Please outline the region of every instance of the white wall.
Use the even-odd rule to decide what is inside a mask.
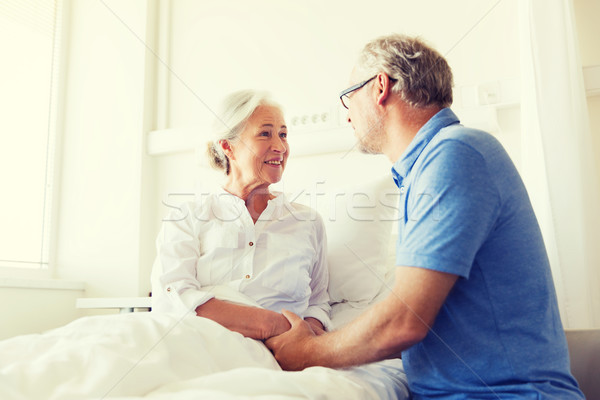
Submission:
[[[15,334],[47,329],[82,315],[72,307],[76,297],[145,295],[150,288],[148,274],[155,254],[154,241],[168,203],[179,193],[192,193],[214,184],[219,178],[193,150],[152,156],[146,154],[146,134],[154,129],[183,128],[198,132],[200,142],[208,138],[206,129],[216,104],[225,93],[244,87],[268,88],[284,106],[289,123],[297,115],[339,109],[337,93],[346,86],[355,56],[364,43],[376,36],[392,32],[419,34],[446,55],[455,73],[455,109],[465,123],[491,129],[504,143],[518,165],[520,158],[519,104],[509,103],[499,107],[475,107],[468,97],[478,86],[519,79],[517,0],[462,0],[451,2],[370,1],[368,6],[340,1],[318,2],[237,1],[218,2],[179,0],[156,2],[140,0],[120,1],[69,0],[68,50],[61,155],[56,244],[53,254],[56,278],[85,281],[86,292],[42,289],[0,288],[0,304],[16,304],[12,312],[2,309]],[[346,144],[336,152],[324,155],[294,157],[294,148],[282,185],[285,190],[307,187],[322,179],[344,183],[390,172],[387,159],[346,152]],[[598,3],[594,0],[574,0],[583,65],[600,65]],[[592,97],[588,102],[596,150],[600,155],[600,97]],[[47,305],[49,320],[32,318],[39,304]],[[315,148],[318,153],[320,140],[312,139]]]
[[[391,163],[382,156],[365,156],[352,151],[354,142],[352,129],[334,128],[340,143],[333,154],[324,144],[334,132],[327,130],[311,136],[301,133],[306,127],[293,125],[294,117],[316,113],[329,113],[334,125],[346,115],[339,103],[338,92],[349,85],[349,75],[359,50],[369,39],[392,32],[419,34],[447,57],[453,69],[455,78],[455,110],[465,123],[491,131],[498,136],[518,164],[520,157],[520,116],[518,103],[507,103],[511,96],[505,96],[501,108],[480,106],[467,96],[478,90],[478,86],[510,82],[518,94],[519,61],[517,0],[497,1],[462,0],[457,2],[434,2],[439,11],[431,12],[431,2],[401,2],[375,1],[368,3],[374,17],[368,18],[363,5],[339,1],[320,2],[310,1],[296,4],[267,1],[198,2],[191,0],[170,1],[170,19],[167,25],[169,48],[164,60],[172,73],[167,83],[163,79],[158,86],[167,86],[168,100],[156,111],[167,128],[196,132],[196,143],[210,140],[209,127],[214,117],[213,112],[222,96],[233,90],[249,87],[269,90],[283,106],[290,129],[291,156],[283,181],[275,188],[291,192],[313,188],[316,182],[324,182],[334,187],[390,173]],[[157,191],[162,201],[170,205],[192,197],[188,194],[207,190],[219,182],[220,175],[210,170],[201,154],[191,151],[156,155]],[[157,221],[170,209],[162,203],[158,209]],[[311,146],[315,155],[293,155],[299,147],[304,154]]]
[[[0,287],[3,321],[1,337],[17,334],[38,332],[59,326],[82,315],[109,312],[75,309],[77,297],[119,297],[147,295],[150,288],[148,277],[154,255],[152,245],[155,235],[152,220],[156,213],[153,160],[146,154],[145,133],[152,129],[155,82],[148,79],[149,74],[153,79],[154,56],[146,50],[144,43],[153,43],[155,10],[144,0],[126,1],[66,0],[64,5],[67,25],[63,45],[66,52],[61,90],[62,113],[59,117],[58,177],[55,203],[59,205],[54,221],[54,246],[51,250],[52,278],[85,283],[85,290],[43,289],[38,288]]]
[[[61,186],[55,263],[58,278],[82,280],[87,283],[86,295],[91,296],[133,296],[139,294],[139,262],[142,159],[144,152],[143,145],[145,49],[136,36],[146,38],[147,3],[141,0],[124,2],[110,1],[104,3],[93,0],[70,1],[71,10],[67,85],[65,96]]]
[[[501,140],[519,169],[522,157],[519,97],[520,62],[519,57],[518,0],[497,1],[423,2],[369,2],[369,9],[382,11],[374,18],[366,18],[364,10],[341,2],[316,3],[309,2],[296,6],[284,6],[274,2],[239,3],[234,12],[228,12],[224,5],[181,0],[171,2],[170,56],[167,62],[177,75],[169,87],[169,101],[161,112],[168,116],[166,128],[196,130],[203,141],[209,139],[207,127],[219,98],[229,91],[244,87],[269,88],[283,105],[289,122],[298,115],[326,112],[338,106],[337,93],[348,85],[348,75],[357,51],[367,41],[378,35],[396,31],[420,35],[431,43],[447,57],[455,76],[455,110],[465,124],[489,130]],[[335,154],[295,157],[292,145],[292,156],[282,184],[285,188],[310,187],[318,180],[366,179],[389,171],[389,162],[357,155],[346,156],[346,146]],[[214,184],[215,175],[201,165],[196,153],[157,155],[158,193],[164,199],[175,193],[192,193]],[[575,1],[584,60],[598,54],[597,1]],[[594,97],[589,100],[593,131],[598,139],[598,114]],[[500,96],[492,106],[482,105],[479,99],[487,91]],[[301,134],[291,124],[290,139]],[[317,154],[322,141],[312,139]],[[161,217],[168,209],[162,205],[158,210]]]
[[[578,36],[580,48],[581,62],[583,67],[587,67],[600,66],[600,24],[597,23],[600,16],[600,2],[596,0],[574,0],[574,5]],[[595,150],[595,154],[600,155],[600,93],[593,96],[588,97],[588,108],[590,120],[590,127]],[[598,176],[600,176],[600,162],[597,162],[595,167],[598,168]]]
[[[463,0],[452,2],[433,2],[439,10],[431,13],[431,2],[407,2],[371,1],[368,8],[374,11],[373,18],[366,18],[364,4],[340,1],[289,3],[270,1],[255,1],[199,2],[191,0],[171,0],[170,56],[167,63],[176,76],[171,77],[168,109],[169,127],[193,126],[204,127],[220,97],[233,90],[245,87],[268,88],[283,104],[289,117],[298,112],[327,109],[332,105],[338,106],[337,93],[348,85],[348,78],[358,51],[367,41],[379,35],[395,32],[420,34],[446,55],[454,68],[457,86],[476,84],[504,78],[519,77],[516,0],[502,1],[495,7],[496,1]]]
[[[172,73],[168,87],[169,102],[156,113],[165,116],[166,128],[196,130],[200,142],[210,139],[208,131],[218,101],[228,92],[245,87],[269,89],[284,107],[290,128],[291,144],[300,133],[292,123],[295,116],[329,111],[334,118],[346,115],[339,105],[338,92],[348,86],[348,78],[358,51],[367,41],[379,35],[395,32],[421,35],[447,56],[455,72],[457,113],[469,124],[494,129],[503,141],[519,143],[519,109],[475,108],[473,104],[461,98],[461,89],[503,80],[519,80],[517,1],[511,0],[501,2],[468,0],[451,3],[441,1],[434,3],[440,10],[431,14],[430,3],[375,1],[368,4],[378,18],[365,18],[364,6],[340,1],[322,2],[310,1],[295,5],[272,1],[247,2],[231,1],[221,3],[177,0],[171,2],[168,64]],[[352,157],[342,157],[353,146],[352,132],[349,128],[345,133],[351,138],[336,150],[341,154],[331,155],[316,167],[312,157],[294,157],[294,147],[284,182],[287,187],[297,186],[295,180],[342,179],[343,169],[357,170],[354,179],[366,179],[370,176],[389,172],[389,164],[365,161],[360,168],[354,168]],[[158,192],[163,200],[173,197],[172,193],[195,192],[213,184],[216,175],[203,167],[198,155],[191,152],[157,156]],[[311,139],[315,154],[321,153],[320,147],[329,132],[323,132],[321,137]],[[512,146],[515,159],[519,156],[518,147]],[[160,206],[159,217],[167,211],[167,207]],[[446,18],[453,14],[452,23]]]

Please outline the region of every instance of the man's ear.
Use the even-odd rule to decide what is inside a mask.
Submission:
[[[224,139],[218,141],[219,146],[220,146],[224,153],[230,160],[234,159],[233,152],[233,148],[228,140]]]
[[[374,86],[377,91],[376,94],[376,101],[377,105],[383,105],[386,100],[389,96],[391,92],[391,85],[392,83],[388,75],[384,73],[379,73],[376,79],[376,82]]]

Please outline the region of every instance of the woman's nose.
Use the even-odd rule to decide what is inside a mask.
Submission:
[[[285,153],[287,150],[287,148],[285,144],[283,139],[279,137],[273,139],[271,146],[272,150],[282,153]]]

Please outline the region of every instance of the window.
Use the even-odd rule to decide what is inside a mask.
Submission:
[[[3,57],[0,65],[0,266],[24,269],[47,270],[49,261],[49,245],[53,189],[57,91],[61,17],[61,0],[3,0],[0,4],[0,51]]]

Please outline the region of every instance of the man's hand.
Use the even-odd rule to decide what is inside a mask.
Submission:
[[[309,354],[313,353],[311,343],[316,337],[309,323],[303,320],[295,314],[286,310],[281,311],[291,325],[291,329],[281,335],[273,337],[265,341],[266,346],[272,351],[277,361],[284,370],[304,370]]]

